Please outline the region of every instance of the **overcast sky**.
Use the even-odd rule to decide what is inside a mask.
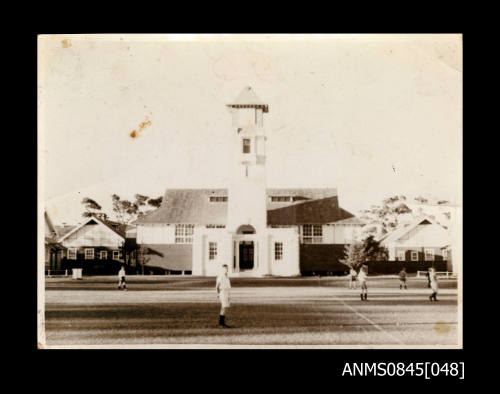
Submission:
[[[56,35],[39,37],[39,137],[40,199],[56,224],[81,222],[82,197],[94,198],[111,215],[111,194],[116,193],[125,198],[133,198],[135,192],[158,198],[169,187],[228,187],[230,156],[226,144],[230,132],[231,119],[225,105],[235,99],[245,86],[251,86],[259,98],[270,106],[264,120],[267,139],[267,187],[337,187],[341,206],[355,213],[392,194],[419,195],[460,203],[462,123],[462,44],[460,35],[217,36],[129,35]],[[136,139],[130,136],[135,129]]]

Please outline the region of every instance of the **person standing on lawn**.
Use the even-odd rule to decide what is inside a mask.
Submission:
[[[230,281],[228,275],[228,266],[224,264],[222,267],[222,272],[218,276],[216,282],[216,289],[221,306],[219,318],[219,326],[223,328],[231,328],[225,322],[225,310],[230,307],[229,294],[231,286]]]
[[[400,285],[400,289],[407,289],[407,274],[406,269],[404,266],[401,271],[399,273]]]
[[[360,284],[361,291],[360,296],[361,296],[361,300],[367,300],[367,284],[368,268],[364,263],[361,267],[357,276],[358,280]]]
[[[119,289],[128,290],[126,289],[125,268],[123,264],[118,274],[119,281],[118,288]]]
[[[349,272],[350,278],[349,285],[349,289],[355,289],[357,288],[356,284],[357,278],[357,274],[356,270],[352,267],[350,269],[350,274]]]
[[[430,301],[438,301],[436,297],[436,296],[438,292],[438,284],[436,271],[434,267],[429,268],[429,275],[430,285],[432,292],[430,296],[429,297]]]

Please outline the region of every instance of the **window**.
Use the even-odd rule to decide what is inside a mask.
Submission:
[[[120,251],[117,250],[113,250],[112,254],[112,258],[115,260],[119,260],[120,258]]]
[[[215,242],[209,242],[209,260],[215,260],[217,257],[217,243]]]
[[[85,260],[90,260],[94,259],[94,249],[92,248],[88,248],[86,249],[85,250]]]
[[[275,260],[282,260],[283,258],[283,243],[281,242],[277,242],[273,245],[275,245]]]
[[[434,250],[432,249],[425,249],[425,260],[428,261],[433,261],[434,259]]]
[[[247,154],[250,153],[250,139],[243,139],[243,153]]]
[[[442,254],[443,260],[447,260],[448,258],[448,251],[447,249],[443,249]]]
[[[213,224],[210,224],[206,225],[206,228],[224,228],[227,226],[223,225],[217,225]]]
[[[68,259],[71,260],[76,260],[77,258],[77,248],[69,248],[68,251]]]
[[[228,197],[226,196],[210,196],[209,199],[210,202],[226,202],[228,201]]]
[[[107,258],[107,251],[100,251],[100,259],[102,260],[106,260]]]
[[[317,244],[322,243],[322,225],[318,225],[306,224],[302,226],[302,242],[304,243],[308,243]]]
[[[288,196],[271,196],[271,202],[290,202],[292,199],[292,197]]]
[[[401,261],[405,261],[405,252],[403,251],[398,251],[397,258],[397,260]]]
[[[411,251],[411,261],[418,261],[418,252],[416,251]]]
[[[175,243],[178,244],[191,244],[193,241],[194,225],[192,224],[176,224],[175,227]]]

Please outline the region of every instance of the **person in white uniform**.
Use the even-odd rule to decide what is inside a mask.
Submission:
[[[437,296],[438,290],[438,284],[436,271],[434,267],[430,267],[429,270],[429,277],[430,285],[432,293],[429,297],[430,301],[437,301],[436,294]]]
[[[126,285],[126,278],[125,280],[126,275],[124,266],[122,265],[120,270],[118,274],[119,281],[118,285],[118,289],[120,289],[127,290]]]
[[[223,264],[222,268],[222,272],[218,276],[216,282],[216,289],[221,306],[219,320],[219,326],[226,328],[231,328],[225,322],[225,310],[230,307],[230,302],[229,298],[231,285],[228,275],[228,266]]]
[[[360,269],[357,277],[360,284],[361,292],[360,297],[361,295],[361,300],[367,300],[367,284],[368,268],[366,265],[362,265]]]

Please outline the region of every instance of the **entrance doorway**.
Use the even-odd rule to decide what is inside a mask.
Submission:
[[[240,241],[239,246],[239,267],[240,271],[248,270],[252,270],[254,267],[254,241]]]

